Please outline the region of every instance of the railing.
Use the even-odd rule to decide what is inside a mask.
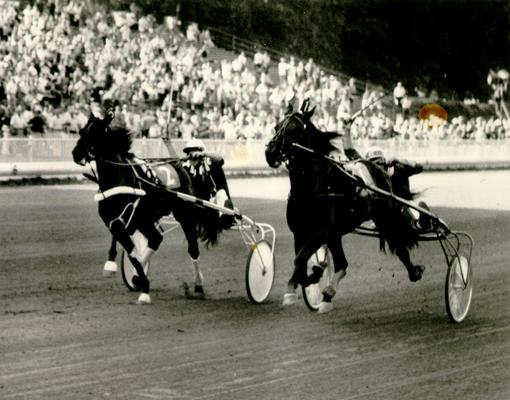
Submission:
[[[448,169],[453,168],[479,168],[510,167],[510,141],[486,141],[482,143],[467,141],[400,141],[385,140],[381,141],[367,141],[354,143],[362,155],[369,146],[377,145],[384,150],[388,158],[393,157],[421,162],[430,168]],[[14,175],[25,176],[65,174],[78,174],[84,171],[83,167],[77,166],[72,159],[72,150],[76,143],[76,139],[0,139],[0,176],[10,176]],[[265,143],[260,141],[244,141],[204,140],[208,152],[220,155],[225,159],[225,167],[227,171],[241,172],[260,171],[271,171],[265,160]],[[133,151],[139,158],[158,158],[182,156],[185,140],[173,140],[169,147],[162,139],[137,139],[133,145]]]

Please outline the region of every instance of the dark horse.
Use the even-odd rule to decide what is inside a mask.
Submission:
[[[342,245],[342,236],[351,232],[363,222],[372,219],[380,235],[380,246],[382,250],[387,246],[395,253],[406,267],[411,281],[417,281],[421,278],[424,267],[412,264],[408,250],[417,245],[417,234],[410,226],[401,211],[401,206],[390,199],[370,193],[359,184],[345,174],[346,168],[363,172],[360,176],[370,176],[374,185],[384,190],[391,191],[391,183],[385,173],[373,163],[363,160],[341,166],[324,157],[335,151],[336,147],[332,145],[331,140],[340,136],[335,132],[324,132],[317,129],[310,120],[315,109],[308,110],[308,102],[304,102],[300,112],[294,112],[290,104],[283,120],[276,125],[275,134],[266,147],[266,162],[275,169],[285,162],[288,168],[291,187],[287,207],[287,219],[288,225],[294,236],[295,257],[293,274],[288,282],[288,292],[284,297],[284,304],[292,304],[296,302],[298,285],[305,287],[320,280],[323,270],[320,266],[314,266],[309,276],[307,270],[307,261],[323,245],[327,245],[333,258],[335,274],[330,285],[324,289],[319,311],[326,312],[332,309],[331,301],[335,294],[338,283],[346,274],[347,262]],[[294,145],[299,144],[313,150],[314,155]]]
[[[75,162],[79,164],[94,160],[96,164],[96,179],[100,189],[94,198],[98,201],[98,210],[100,216],[116,241],[122,245],[136,270],[133,284],[141,289],[141,293],[137,302],[141,304],[150,304],[149,287],[150,285],[144,270],[151,257],[158,249],[162,241],[162,235],[156,224],[162,216],[173,214],[184,232],[188,245],[188,253],[191,257],[195,280],[195,291],[202,292],[202,275],[199,268],[199,239],[211,244],[215,244],[219,232],[226,226],[218,224],[218,218],[208,218],[217,211],[200,208],[179,198],[167,189],[168,182],[164,182],[155,174],[154,170],[139,160],[130,152],[132,140],[129,130],[109,126],[111,115],[101,119],[91,116],[85,127],[80,130],[80,137],[72,153]],[[167,165],[174,175],[174,190],[191,195],[196,195],[189,175],[178,160]],[[141,250],[136,248],[132,235],[137,231],[147,239],[147,247]]]
[[[166,185],[173,180],[173,176],[176,172],[175,168],[181,168],[181,174],[189,175],[195,196],[200,199],[206,200],[227,208],[234,209],[223,167],[224,161],[222,157],[206,153],[205,146],[201,140],[193,139],[188,142],[183,150],[187,157],[173,160],[170,166],[166,160],[152,162],[149,167]],[[216,243],[219,233],[230,228],[234,223],[234,217],[208,209],[204,208],[196,211],[200,214],[200,224],[198,224],[199,235],[206,243],[206,247]],[[104,265],[103,276],[108,277],[112,276],[118,271],[117,259],[117,242],[113,235],[108,254],[108,259]],[[195,297],[201,297],[205,296],[202,286],[203,279],[197,260],[192,259],[192,263],[195,286]],[[187,285],[184,285],[186,295],[190,295],[187,289]],[[175,185],[170,185],[170,189],[175,190]]]

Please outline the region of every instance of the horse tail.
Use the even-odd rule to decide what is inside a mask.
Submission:
[[[208,209],[202,209],[199,214],[197,226],[197,232],[198,236],[202,242],[204,242],[206,249],[217,244],[220,234],[223,230],[219,222],[219,215],[216,210]]]
[[[220,214],[217,210],[205,208],[199,210],[197,229],[198,237],[204,242],[206,247],[214,246],[217,242],[221,233],[229,229],[234,225],[235,221],[234,217],[226,214]]]
[[[386,245],[392,254],[396,253],[397,248],[404,246],[406,249],[410,250],[418,245],[418,234],[413,228],[402,205],[393,199],[380,195],[374,194],[372,198],[373,207],[371,216],[376,226],[379,233],[379,241],[380,251],[386,252]],[[391,182],[387,175],[381,169],[370,162],[361,161],[367,168],[372,176],[377,187],[386,191],[392,192]]]

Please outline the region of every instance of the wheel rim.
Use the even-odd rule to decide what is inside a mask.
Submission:
[[[462,322],[466,317],[469,311],[472,297],[472,288],[471,269],[469,265],[469,262],[465,256],[460,255],[454,259],[448,270],[447,284],[446,287],[447,309],[450,319],[455,322]]]
[[[248,295],[251,301],[255,303],[260,303],[267,299],[272,287],[274,278],[274,259],[271,246],[267,241],[263,240],[253,244],[248,260],[246,274],[246,280]]]

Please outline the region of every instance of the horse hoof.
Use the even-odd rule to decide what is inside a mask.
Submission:
[[[199,285],[195,285],[194,290],[194,298],[199,299],[205,299],[205,293],[203,287],[204,286]]]
[[[420,265],[415,265],[413,271],[409,273],[409,278],[411,282],[416,282],[420,280],[421,280],[425,267]]]
[[[203,287],[199,285],[195,285],[193,292],[191,291],[189,286],[188,283],[184,282],[181,285],[184,291],[184,294],[187,299],[198,299],[200,300],[205,299],[205,293]]]
[[[138,298],[137,302],[135,303],[138,305],[147,305],[151,304],[151,298],[149,294],[147,293],[141,293]]]
[[[105,263],[102,274],[104,278],[105,277],[110,277],[114,276],[118,269],[117,263],[115,261],[111,261],[109,260]]]
[[[332,302],[321,301],[318,308],[318,313],[322,314],[323,313],[327,313],[333,310],[333,306]]]
[[[287,293],[285,294],[284,295],[282,305],[286,306],[288,305],[292,305],[298,302],[298,294],[296,293]]]

